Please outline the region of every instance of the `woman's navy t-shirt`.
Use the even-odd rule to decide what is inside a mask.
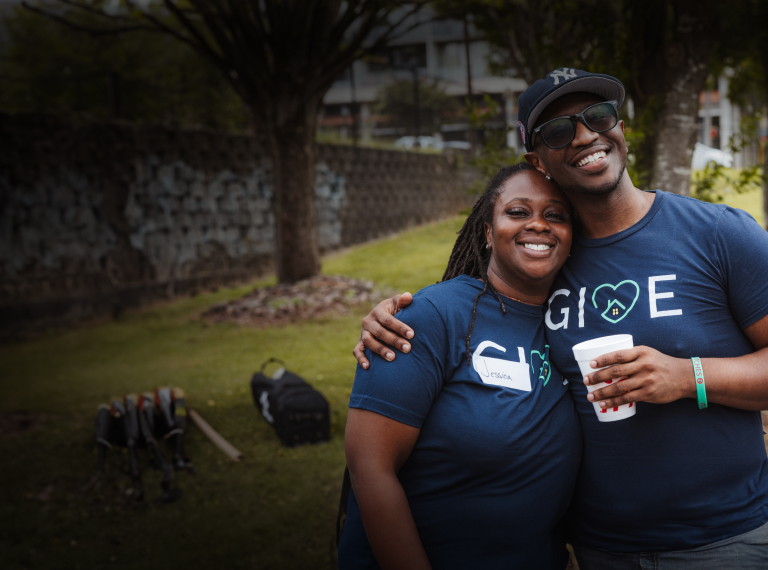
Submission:
[[[473,314],[473,301],[484,285],[478,280],[464,276],[423,289],[398,317],[418,331],[412,350],[389,363],[369,353],[370,370],[358,368],[349,406],[369,410],[422,430],[414,450],[399,474],[423,543],[434,569],[464,569],[553,568],[562,569],[568,560],[559,523],[569,503],[581,453],[580,429],[566,383],[551,365],[543,324],[543,309],[505,299],[506,315],[491,293],[480,297],[469,349],[471,356],[468,363],[465,340]],[[352,493],[339,551],[340,568],[376,568]]]

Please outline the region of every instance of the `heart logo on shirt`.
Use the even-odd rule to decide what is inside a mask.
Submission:
[[[617,323],[627,316],[633,308],[639,297],[640,289],[636,282],[629,280],[625,280],[615,285],[609,283],[601,285],[594,290],[592,297],[592,303],[595,308],[599,310],[602,318],[612,323]]]
[[[530,355],[530,359],[533,376],[543,382],[545,387],[551,376],[551,365],[549,361],[549,345],[545,345],[544,353],[535,350],[531,350]]]

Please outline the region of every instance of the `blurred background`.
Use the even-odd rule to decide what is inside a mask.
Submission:
[[[501,166],[522,159],[523,149],[516,123],[518,95],[530,84],[558,66],[612,74],[624,82],[628,97],[621,111],[630,148],[630,170],[635,184],[740,206],[765,225],[768,192],[764,174],[768,128],[768,3],[758,0],[724,3],[711,0],[471,0],[465,1],[305,0],[0,0],[0,386],[0,451],[5,459],[0,481],[0,559],[4,568],[161,568],[183,564],[192,568],[332,568],[335,513],[343,468],[342,436],[360,318],[379,298],[439,281],[461,218],[486,180]],[[228,460],[195,428],[188,429],[189,453],[197,472],[175,474],[183,495],[172,504],[136,499],[120,445],[111,450],[100,478],[93,479],[99,457],[93,429],[98,404],[161,386],[181,386],[193,406],[243,452],[243,461]],[[250,400],[249,378],[269,357],[278,357],[326,395],[332,409],[330,442],[288,449],[282,446]],[[142,459],[147,489],[160,487],[148,454]]]

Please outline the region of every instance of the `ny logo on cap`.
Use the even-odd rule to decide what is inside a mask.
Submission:
[[[576,70],[573,68],[560,68],[553,71],[548,74],[554,81],[554,85],[556,86],[560,84],[560,79],[562,78],[564,82],[577,77]]]
[[[520,121],[517,122],[519,129],[523,145],[526,145],[526,130],[524,124]]]

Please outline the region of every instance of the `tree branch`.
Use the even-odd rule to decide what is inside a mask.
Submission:
[[[27,1],[22,1],[21,6],[25,9],[54,21],[74,30],[87,33],[94,36],[101,36],[116,35],[129,32],[140,31],[154,31],[152,27],[134,23],[130,25],[114,26],[107,28],[98,28],[77,23],[72,21],[66,17],[31,5]],[[91,7],[67,0],[58,0],[61,2],[74,8],[93,14],[108,18],[113,21],[121,20],[128,21],[128,19],[107,15],[96,10]]]

